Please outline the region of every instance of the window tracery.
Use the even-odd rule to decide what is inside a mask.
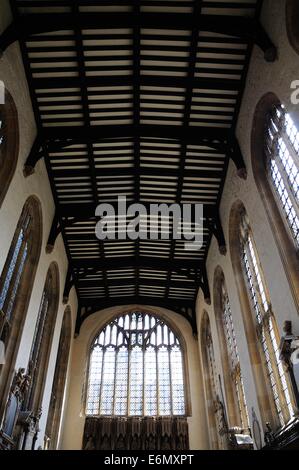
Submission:
[[[86,414],[92,416],[184,416],[186,412],[184,381],[183,357],[180,342],[174,333],[164,321],[152,315],[138,312],[133,312],[112,320],[99,334],[92,345],[90,357],[87,395]]]

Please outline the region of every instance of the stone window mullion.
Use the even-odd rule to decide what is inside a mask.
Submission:
[[[270,360],[275,380],[281,408],[282,414],[283,414],[284,422],[287,422],[289,418],[289,413],[286,413],[287,409],[284,393],[282,387],[281,379],[278,368],[277,360],[274,349],[272,340],[270,335],[269,326],[269,317],[265,317],[263,322],[264,324],[264,332],[266,339],[268,350],[270,356]]]

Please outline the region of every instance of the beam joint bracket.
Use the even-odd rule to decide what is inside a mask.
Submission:
[[[61,228],[57,212],[55,212],[55,213],[52,224],[46,247],[46,253],[50,255],[53,251],[57,237],[61,232]]]
[[[236,137],[231,138],[233,139],[229,139],[227,149],[227,153],[229,157],[234,163],[236,167],[237,171],[237,174],[241,179],[246,180],[247,178],[247,171],[246,166],[240,147],[239,143]]]
[[[26,161],[23,170],[24,177],[26,178],[31,175],[35,173],[35,167],[37,163],[40,159],[44,157],[44,152],[42,147],[43,141],[42,143],[42,138],[38,135],[35,140],[33,144],[32,148]]]

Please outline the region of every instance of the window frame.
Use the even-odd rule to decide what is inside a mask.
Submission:
[[[253,118],[251,137],[251,159],[252,171],[255,182],[264,207],[269,223],[277,248],[292,295],[295,306],[295,310],[299,313],[299,278],[298,274],[299,252],[296,248],[288,227],[272,189],[272,184],[269,180],[266,168],[266,162],[264,149],[265,133],[265,123],[269,112],[274,105],[280,105],[281,101],[274,93],[268,92],[261,98],[257,104]],[[239,245],[236,239],[236,245]]]
[[[4,365],[0,366],[0,421],[3,416],[13,377],[14,367],[18,352],[20,341],[21,343],[22,334],[27,315],[27,310],[29,305],[42,246],[42,212],[40,200],[35,196],[30,196],[25,203],[18,221],[1,275],[1,285],[3,285],[3,279],[5,278],[10,261],[17,239],[18,234],[22,225],[24,214],[29,211],[32,218],[32,225],[30,229],[30,241],[26,263],[19,286],[16,298],[9,337],[7,342],[5,354],[6,361]]]
[[[214,284],[213,288],[214,296],[214,307],[216,324],[220,349],[223,378],[226,400],[228,420],[230,427],[241,427],[245,432],[250,434],[251,430],[247,407],[245,389],[242,398],[243,402],[239,401],[238,390],[236,386],[234,374],[238,382],[238,386],[242,389],[242,374],[239,355],[238,351],[238,370],[233,370],[231,362],[231,357],[225,328],[224,317],[225,298],[229,301],[225,278],[222,268],[218,265],[215,270],[214,275]],[[234,320],[230,305],[229,304],[233,329],[235,333]],[[237,352],[238,350],[238,345],[236,340]]]
[[[52,262],[48,269],[37,316],[35,323],[28,364],[28,373],[31,377],[31,381],[24,401],[22,405],[24,410],[31,410],[36,413],[42,404],[44,389],[46,382],[50,354],[51,352],[54,332],[57,318],[59,302],[59,270],[56,262]]]
[[[128,419],[134,417],[140,418],[149,416],[143,413],[139,415],[132,415],[128,413],[128,405],[127,408],[127,413],[124,415],[119,415],[111,414],[107,415],[99,414],[95,415],[87,414],[87,405],[89,385],[89,380],[91,359],[91,355],[94,343],[101,333],[109,325],[120,318],[133,313],[139,313],[143,315],[148,315],[155,318],[158,326],[158,322],[162,322],[162,324],[166,325],[170,332],[172,332],[177,339],[180,345],[182,364],[184,391],[185,411],[184,415],[148,415],[151,417],[165,418],[174,417],[186,417],[191,416],[191,410],[190,389],[188,368],[188,364],[185,340],[180,332],[172,322],[162,314],[139,308],[134,309],[129,309],[115,315],[115,314],[99,328],[97,328],[97,333],[92,338],[89,344],[87,352],[87,362],[85,383],[84,390],[84,397],[82,405],[82,411],[86,418],[90,418],[94,417],[101,418],[121,418]]]
[[[274,406],[275,418],[277,422],[277,428],[285,426],[294,416],[291,415],[287,402],[286,393],[283,388],[282,375],[287,385],[287,391],[290,398],[290,402],[294,412],[295,408],[295,404],[289,377],[283,369],[283,365],[278,357],[280,338],[267,286],[251,227],[245,209],[243,208],[240,219],[239,236],[239,244],[241,264],[243,274],[252,317],[254,322],[258,341],[258,345],[261,352],[265,374],[267,378],[267,385],[271,390],[271,400]],[[247,251],[254,253],[255,260],[251,254],[246,256]],[[271,383],[271,375],[274,382]],[[256,276],[258,272],[260,279]]]
[[[293,165],[297,171],[296,177],[298,177],[299,167],[299,131],[289,115],[283,105],[275,103],[266,115],[265,126],[264,154],[266,173],[273,195],[290,238],[294,245],[295,249],[299,251],[299,227],[297,234],[293,228],[291,220],[289,220],[287,211],[279,194],[279,189],[275,181],[272,173],[274,170],[271,166],[272,162],[276,166],[283,188],[287,195],[288,203],[295,213],[294,220],[299,221],[299,196],[296,196],[289,180],[290,176],[287,172],[280,155],[284,149],[278,141],[282,140],[284,146],[293,161]],[[294,127],[294,132],[296,131],[294,138],[298,147],[297,151],[287,131],[287,119]],[[281,118],[277,115],[281,112]]]
[[[222,313],[221,317],[228,355],[229,364],[231,375],[234,385],[234,393],[242,429],[243,429],[251,434],[250,423],[245,391],[238,347],[235,334],[235,329],[229,298],[224,279],[223,277],[221,288],[221,293]],[[232,334],[231,343],[230,347],[228,335],[229,336],[226,318],[227,317],[230,324],[230,330]],[[233,357],[233,353],[236,357],[236,362],[234,365]]]

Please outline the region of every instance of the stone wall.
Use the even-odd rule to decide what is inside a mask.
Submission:
[[[23,167],[36,135],[36,127],[29,92],[22,61],[20,50],[18,43],[13,43],[6,51],[0,60],[0,78],[14,99],[18,112],[20,135],[20,141],[18,161],[16,170],[0,211],[0,272],[2,271],[15,230],[25,201],[30,195],[34,195],[41,201],[43,220],[43,238],[41,254],[37,269],[36,275],[15,367],[27,367],[35,325],[47,272],[50,264],[55,260],[59,269],[60,286],[58,311],[50,357],[42,407],[43,413],[40,423],[40,432],[36,447],[43,444],[43,439],[46,422],[54,372],[61,325],[64,311],[66,306],[62,304],[62,297],[68,263],[61,235],[57,239],[54,250],[51,254],[46,254],[45,250],[55,209],[54,203],[44,161],[38,161],[35,174],[25,179],[23,175]],[[12,21],[7,0],[2,0],[0,6],[0,33]],[[73,318],[73,330],[77,311],[77,301],[75,290],[72,289],[69,302]]]
[[[271,229],[267,215],[257,187],[252,169],[251,138],[253,119],[257,104],[266,93],[273,92],[286,107],[295,122],[299,124],[299,105],[295,106],[291,102],[291,81],[299,79],[299,57],[289,43],[286,27],[285,8],[286,0],[265,0],[262,12],[262,23],[274,43],[278,48],[278,60],[273,63],[266,63],[261,52],[256,46],[254,49],[237,127],[237,135],[245,162],[247,167],[248,177],[246,181],[238,178],[234,164],[230,162],[220,209],[220,214],[227,245],[227,256],[220,256],[216,239],[213,238],[207,261],[207,269],[212,301],[211,307],[205,303],[201,292],[199,292],[197,303],[197,322],[199,326],[204,310],[208,312],[210,319],[217,366],[223,382],[223,374],[213,304],[213,291],[214,275],[217,265],[221,267],[224,273],[235,327],[250,419],[252,424],[252,408],[254,408],[262,429],[264,428],[259,412],[252,370],[243,323],[239,298],[235,276],[233,271],[229,240],[229,222],[231,209],[236,200],[241,200],[246,208],[269,290],[273,308],[278,325],[280,334],[283,334],[282,327],[286,320],[293,321],[293,333],[299,335],[299,318],[297,309],[282,261],[278,247]]]

